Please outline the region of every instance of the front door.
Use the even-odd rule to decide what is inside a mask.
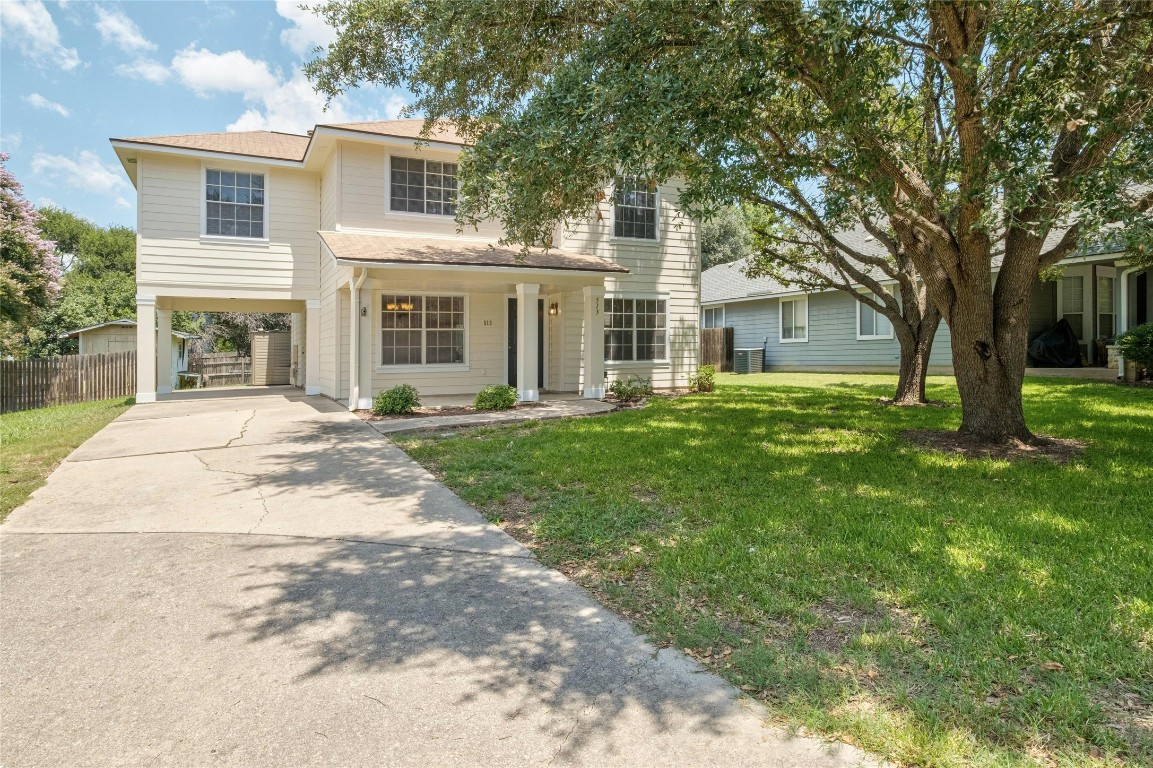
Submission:
[[[514,387],[518,386],[517,381],[518,336],[517,331],[517,311],[518,299],[509,297],[507,315],[507,358],[508,362],[507,375],[507,384]],[[538,338],[537,389],[543,389],[544,369],[544,326],[545,308],[543,299],[538,299]]]

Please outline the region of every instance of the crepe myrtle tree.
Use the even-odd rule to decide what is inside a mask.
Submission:
[[[333,0],[315,7],[338,37],[305,71],[329,98],[363,82],[410,89],[415,98],[409,113],[452,122],[475,146],[462,160],[461,223],[499,218],[510,242],[548,244],[557,224],[592,214],[607,181],[623,170],[652,181],[676,179],[683,205],[700,215],[713,199],[776,203],[810,237],[822,241],[863,215],[883,225],[911,263],[949,327],[962,411],[961,432],[986,441],[1032,440],[1022,407],[1030,292],[1040,274],[1112,225],[1136,259],[1150,256],[1153,158],[1153,7],[1146,3],[1042,0],[988,3],[869,0],[666,2],[662,0],[555,0],[515,3],[450,0]]]

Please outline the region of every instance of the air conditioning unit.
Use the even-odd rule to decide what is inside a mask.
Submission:
[[[763,371],[763,349],[759,347],[757,348],[738,348],[734,350],[734,372],[738,374],[759,373]]]

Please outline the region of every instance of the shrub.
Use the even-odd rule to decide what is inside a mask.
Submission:
[[[1117,339],[1118,348],[1125,359],[1143,367],[1148,371],[1153,372],[1153,323],[1147,323],[1134,327],[1123,334]]]
[[[608,386],[609,391],[618,402],[626,403],[638,401],[644,397],[652,395],[653,391],[650,378],[630,374],[626,379],[617,379]]]
[[[703,365],[698,368],[697,373],[689,378],[689,383],[692,390],[698,392],[712,392],[715,388],[715,382],[716,368],[712,365]]]
[[[411,413],[415,408],[420,406],[419,394],[416,388],[408,384],[400,384],[378,394],[374,400],[372,411],[374,415],[399,414]]]
[[[478,392],[474,401],[474,407],[478,410],[505,410],[513,407],[517,401],[517,392],[514,387],[505,385],[493,385],[485,387]]]

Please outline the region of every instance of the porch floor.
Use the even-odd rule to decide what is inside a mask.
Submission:
[[[441,416],[432,415],[416,417],[366,421],[370,426],[383,435],[446,428],[480,426],[571,417],[588,416],[610,412],[615,409],[614,405],[600,400],[586,399],[574,394],[544,394],[538,405],[506,411],[493,411]],[[422,407],[458,407],[472,404],[472,399],[464,396],[432,396],[422,398]]]

